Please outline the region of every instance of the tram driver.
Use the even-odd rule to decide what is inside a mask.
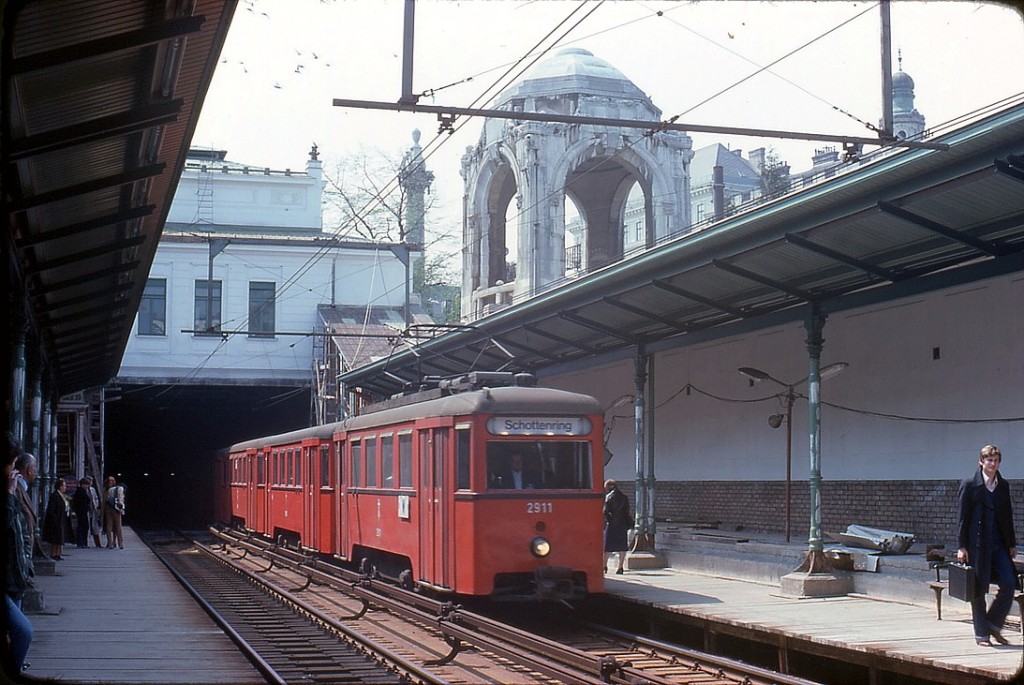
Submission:
[[[504,468],[493,471],[490,477],[491,487],[499,489],[533,489],[539,485],[539,477],[535,470],[529,469],[526,465],[524,457],[520,450],[515,450],[510,453]]]

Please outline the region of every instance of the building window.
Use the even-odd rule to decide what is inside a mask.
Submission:
[[[274,337],[275,321],[275,283],[254,281],[249,283],[249,337],[258,338]]]
[[[221,281],[195,280],[195,313],[194,330],[196,335],[219,335],[221,324]]]
[[[166,279],[156,279],[152,278],[147,280],[138,311],[138,335],[161,336],[166,335]]]
[[[703,203],[699,203],[696,208],[696,221],[699,222],[703,221],[705,218],[705,206]]]
[[[635,242],[644,242],[646,237],[645,234],[644,221],[637,221],[635,227]]]

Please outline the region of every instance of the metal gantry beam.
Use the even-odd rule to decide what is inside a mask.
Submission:
[[[811,301],[815,298],[812,294],[802,289],[787,285],[778,281],[739,266],[730,263],[722,259],[713,259],[712,264],[716,267],[741,277],[785,293],[804,301]]]
[[[158,103],[48,131],[24,138],[13,140],[9,143],[8,160],[12,162],[68,148],[77,145],[122,136],[158,126],[174,123],[180,115],[183,105],[182,100],[173,100],[165,102]]]
[[[605,296],[601,300],[612,306],[634,314],[645,319],[661,324],[678,332],[686,332],[692,329],[690,327],[668,318],[629,304],[610,296]]]
[[[646,129],[645,135],[652,135],[659,131],[697,132],[744,136],[803,140],[840,143],[844,145],[874,145],[920,149],[949,150],[948,144],[917,141],[909,141],[892,138],[879,138],[761,129],[679,123],[673,120],[663,122],[569,115],[547,113],[426,105],[421,105],[414,102],[386,102],[336,98],[332,106],[351,108],[403,112],[437,114],[442,130],[450,130],[456,116],[463,116],[545,122],[641,129]]]
[[[18,76],[32,71],[62,66],[79,61],[91,59],[130,49],[143,47],[198,32],[207,19],[203,16],[190,16],[169,19],[153,27],[135,30],[87,41],[75,43],[50,50],[12,59],[10,65],[10,76]]]
[[[111,226],[121,222],[147,217],[157,208],[151,204],[143,206],[120,211],[37,233],[17,240],[16,244],[19,250],[48,242],[78,235],[90,231]]]
[[[132,168],[124,172],[90,180],[25,197],[12,200],[7,206],[8,210],[12,212],[26,211],[43,205],[77,196],[100,191],[125,185],[157,176],[165,172],[166,166],[165,162]]]
[[[735,318],[742,319],[746,318],[748,314],[739,309],[724,304],[709,298],[697,294],[666,282],[660,279],[652,279],[651,284],[655,288],[693,301],[729,314]]]
[[[619,340],[629,344],[640,344],[642,341],[635,336],[628,335],[613,327],[605,325],[587,318],[575,313],[563,310],[558,312],[558,316],[563,319],[572,323]]]
[[[579,342],[568,339],[547,331],[542,330],[532,325],[523,325],[522,328],[530,333],[553,340],[572,348],[575,348],[587,354],[593,355],[597,355],[597,349]]]
[[[890,282],[895,282],[898,277],[892,270],[867,262],[863,260],[816,243],[793,233],[788,233],[784,236],[788,242],[804,249],[872,274]]]
[[[885,201],[878,201],[878,208],[886,213],[959,243],[973,248],[990,256],[999,256],[1005,253],[1005,249],[1001,246],[990,241],[979,239],[922,216],[913,213],[893,203]]]

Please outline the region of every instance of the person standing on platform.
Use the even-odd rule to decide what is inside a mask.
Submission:
[[[1001,452],[996,445],[987,445],[980,450],[979,467],[974,475],[961,483],[958,496],[958,561],[970,564],[974,570],[977,594],[971,601],[974,633],[977,645],[991,647],[993,640],[1003,645],[1010,644],[1001,632],[1006,617],[1012,604],[1016,582],[1013,560],[1016,556],[1016,541],[1009,485],[998,470],[1001,463]],[[998,593],[986,612],[986,593],[992,581],[998,584]]]
[[[5,641],[3,655],[3,671],[16,677],[26,668],[26,658],[33,636],[33,627],[21,609],[22,600],[29,587],[32,573],[31,558],[31,549],[26,546],[26,541],[30,539],[23,527],[25,523],[20,501],[16,493],[19,486],[19,472],[14,466],[21,451],[14,442],[9,440],[10,448],[4,467],[4,474],[7,482],[6,509],[6,565],[5,608],[6,612]]]
[[[608,562],[612,556],[617,556],[617,565],[616,574],[624,574],[624,563],[628,546],[628,531],[631,526],[630,505],[627,497],[618,487],[616,481],[609,479],[604,484],[606,494],[603,507],[603,514],[605,523],[604,532],[604,565],[607,572]]]
[[[35,481],[38,472],[36,459],[32,454],[22,451],[19,446],[19,456],[14,466],[19,472],[18,482],[19,486],[16,492],[25,520],[25,531],[29,538],[29,544],[28,548],[30,555],[35,555],[37,548],[39,529],[38,516],[35,498],[29,491]]]
[[[90,509],[91,499],[89,495],[90,481],[89,477],[83,477],[79,482],[78,487],[72,497],[72,509],[75,515],[76,521],[75,535],[76,545],[79,548],[87,548],[90,529],[90,517],[89,513]]]
[[[100,538],[102,530],[102,517],[99,497],[91,479],[87,475],[88,485],[86,489],[89,499],[89,517],[90,531],[94,541],[95,547],[99,548],[103,546]]]
[[[124,487],[118,484],[114,476],[107,476],[105,483],[106,487],[103,506],[104,510],[104,528],[107,539],[106,549],[114,549],[116,544],[119,549],[124,549],[122,524],[122,519],[125,509],[125,500]]]
[[[62,477],[57,479],[56,485],[50,496],[44,516],[42,535],[42,540],[51,545],[50,555],[52,559],[62,560],[62,549],[64,544],[70,537],[69,507],[65,493],[67,488],[66,481]]]

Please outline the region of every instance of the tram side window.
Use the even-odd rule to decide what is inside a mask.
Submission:
[[[394,488],[394,436],[391,434],[381,435],[380,451],[381,449],[381,486],[385,488]]]
[[[470,430],[456,427],[456,489],[470,489]]]
[[[398,436],[399,442],[399,486],[403,488],[411,488],[413,485],[412,433],[403,433]]]
[[[487,444],[487,467],[488,489],[542,489],[587,490],[592,488],[592,466],[590,444],[585,441],[565,441],[540,440],[510,442],[492,441]]]
[[[257,484],[261,486],[265,485],[265,456],[262,454],[256,456],[257,464]]]
[[[302,473],[303,454],[301,450],[295,450],[295,475],[294,484],[297,486],[303,486]]]
[[[362,448],[361,443],[357,442],[352,442],[350,450],[351,455],[350,484],[353,487],[359,487],[361,484],[361,471]]]
[[[286,463],[286,469],[285,484],[286,486],[294,484],[294,475],[295,453],[292,449],[287,452]]]
[[[378,485],[377,470],[377,438],[369,438],[364,441],[365,459],[366,459],[365,480],[366,487],[375,487]]]
[[[331,481],[331,470],[330,447],[327,445],[321,445],[319,450],[320,456],[320,487],[325,488],[330,487]]]

